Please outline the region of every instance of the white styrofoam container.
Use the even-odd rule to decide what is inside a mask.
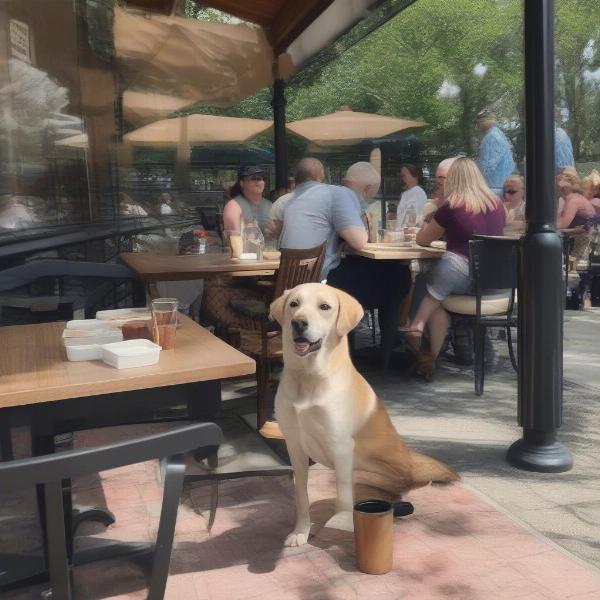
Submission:
[[[96,319],[102,321],[127,321],[139,319],[148,319],[152,316],[149,308],[127,308],[125,309],[116,309],[97,311],[96,315]]]
[[[88,344],[84,345],[67,345],[65,346],[67,357],[69,361],[78,361],[101,360],[103,355],[102,348],[99,344]]]
[[[72,346],[100,345],[113,343],[123,341],[122,331],[118,328],[88,329],[81,329],[65,328],[62,333],[62,337],[65,347]]]
[[[158,362],[160,355],[161,347],[145,339],[133,339],[114,343],[102,345],[103,361],[108,364],[119,369],[126,368],[152,365]]]
[[[116,329],[117,327],[113,322],[104,320],[92,319],[80,319],[78,320],[72,320],[66,322],[66,329],[70,329],[86,331],[92,330],[105,329]]]

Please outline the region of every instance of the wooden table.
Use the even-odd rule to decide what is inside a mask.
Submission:
[[[255,362],[217,338],[182,314],[174,350],[162,351],[157,365],[118,370],[99,361],[67,362],[60,335],[65,325],[61,323],[0,327],[0,337],[4,350],[0,355],[0,421],[4,421],[8,411],[25,408],[31,424],[33,453],[38,455],[54,451],[54,435],[87,427],[144,422],[143,412],[154,406],[162,407],[174,401],[188,405],[187,417],[200,418],[208,413],[214,414],[220,407],[220,379],[253,374],[255,370]],[[0,588],[20,582],[47,581],[43,557],[0,556]],[[74,564],[83,564],[111,556],[145,552],[149,550],[146,544],[129,545],[100,539],[96,544],[76,553],[73,558]],[[65,522],[68,533],[73,531],[72,514],[67,496]],[[101,509],[93,509],[94,516],[109,524],[112,516]],[[43,513],[43,499],[38,509]],[[79,513],[79,521],[87,515]]]
[[[233,259],[227,254],[182,255],[174,256],[151,253],[121,253],[120,257],[126,265],[136,272],[140,279],[147,283],[159,281],[171,281],[201,279],[227,274],[231,275],[242,274],[259,276],[271,274],[279,267],[279,260],[239,260]]]
[[[393,260],[407,262],[418,259],[423,260],[440,258],[446,250],[439,248],[417,246],[409,247],[399,247],[383,243],[368,243],[362,250],[350,252],[352,254],[376,260]]]
[[[196,382],[216,380],[255,373],[255,362],[216,337],[184,315],[180,315],[181,327],[177,330],[176,347],[172,350],[161,352],[159,361],[156,365],[118,370],[99,361],[67,362],[61,338],[65,323],[52,323],[2,327],[0,333],[3,348],[11,350],[0,353],[0,409],[46,402]]]

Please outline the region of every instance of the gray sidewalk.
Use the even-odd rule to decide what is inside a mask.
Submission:
[[[564,474],[529,473],[512,468],[505,460],[506,449],[521,435],[516,420],[517,388],[516,375],[508,362],[505,342],[494,342],[501,357],[493,373],[486,374],[485,393],[479,398],[474,394],[472,370],[443,360],[434,382],[429,384],[416,380],[404,372],[369,370],[364,373],[385,403],[398,430],[410,444],[452,464],[462,475],[465,483],[495,502],[504,511],[581,559],[600,569],[600,407],[600,322],[600,310],[565,313],[564,369],[565,373],[563,424],[559,437],[570,449],[574,457],[574,469]]]

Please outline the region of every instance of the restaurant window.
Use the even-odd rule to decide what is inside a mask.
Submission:
[[[237,168],[245,158],[271,167],[273,154],[236,150],[229,139],[190,129],[179,116],[202,112],[202,106],[225,108],[271,83],[272,52],[262,29],[230,18],[202,21],[197,11],[189,11],[187,3],[178,3],[184,10],[174,15],[150,14],[115,0],[0,0],[0,219],[0,236],[9,231],[13,237],[34,229],[44,230],[160,215],[160,195],[168,191],[192,210],[203,207],[214,210],[225,199],[225,187],[234,180]]]

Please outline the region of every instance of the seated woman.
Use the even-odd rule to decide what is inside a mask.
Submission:
[[[594,207],[598,216],[600,213],[600,174],[595,168],[591,173],[582,180],[584,194]]]
[[[254,220],[262,230],[270,219],[271,202],[263,197],[265,186],[265,173],[262,168],[255,166],[244,166],[238,172],[238,179],[231,190],[231,199],[226,204],[223,211],[223,220],[225,232],[241,231],[242,222]]]
[[[581,182],[578,176],[571,171],[564,170],[556,176],[556,185],[559,197],[559,206],[557,220],[557,228],[562,229],[584,225],[596,216],[596,211],[590,200],[584,196]]]
[[[448,326],[448,316],[440,303],[451,294],[466,294],[471,284],[469,273],[469,241],[473,234],[501,235],[505,224],[506,212],[498,197],[487,185],[475,162],[468,158],[462,157],[455,160],[448,173],[444,190],[446,201],[434,214],[432,219],[418,232],[416,240],[419,245],[427,246],[445,236],[447,243],[447,250],[440,259],[434,262],[424,278],[426,292],[406,333],[407,343],[417,358],[417,372],[429,381],[433,376],[437,357],[445,340]],[[426,325],[428,327],[430,351],[421,350],[422,335]]]
[[[521,228],[525,219],[525,196],[524,180],[522,176],[517,174],[513,174],[506,179],[503,186],[503,200],[506,213],[506,228],[517,229]]]

